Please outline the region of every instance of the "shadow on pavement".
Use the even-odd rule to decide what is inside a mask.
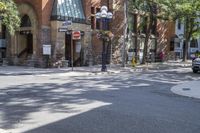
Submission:
[[[51,121],[46,124],[24,132],[25,133],[113,133],[154,133],[158,132],[167,133],[171,132],[182,133],[195,132],[199,128],[200,118],[199,111],[200,109],[199,100],[191,99],[172,94],[169,89],[175,84],[174,79],[169,78],[177,74],[172,72],[173,73],[167,74],[158,73],[154,76],[150,74],[139,76],[131,74],[124,75],[122,74],[113,76],[91,77],[74,77],[74,81],[67,81],[61,84],[55,83],[40,83],[24,84],[16,86],[11,86],[1,90],[0,97],[0,106],[2,122],[0,124],[0,128],[7,129],[14,129],[17,124],[31,119],[30,114],[46,110],[51,114],[59,113],[68,114],[77,114],[66,118],[65,117],[57,121]],[[98,107],[93,107],[86,111],[82,112],[77,106],[83,106],[83,108],[89,108],[91,104],[96,102],[106,103]],[[176,79],[178,83],[184,79],[180,78]],[[159,84],[163,88],[158,88]],[[32,125],[36,125],[33,120]],[[48,119],[48,115],[44,118]],[[184,80],[188,79],[186,76]],[[56,80],[54,77],[52,81]]]

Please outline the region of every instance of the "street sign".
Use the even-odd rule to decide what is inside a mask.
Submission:
[[[68,28],[58,28],[58,32],[67,32],[68,30]]]
[[[81,32],[79,31],[73,31],[72,34],[72,39],[75,40],[80,40],[81,38]]]
[[[51,45],[43,45],[43,55],[51,55]]]
[[[72,25],[72,21],[68,20],[68,21],[63,22],[61,27],[59,28],[70,28],[68,27]]]

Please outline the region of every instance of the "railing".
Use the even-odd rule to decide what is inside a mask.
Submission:
[[[19,58],[26,53],[27,53],[28,49],[29,48],[25,48],[25,49],[21,51],[18,55],[18,59]]]

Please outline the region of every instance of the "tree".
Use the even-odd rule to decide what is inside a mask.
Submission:
[[[187,61],[188,49],[189,43],[192,38],[196,38],[200,36],[200,23],[198,20],[200,17],[200,1],[198,0],[189,0],[191,1],[185,0],[129,0],[129,10],[133,12],[139,12],[139,14],[144,14],[144,16],[148,16],[147,19],[144,24],[145,24],[146,32],[144,52],[143,59],[143,63],[145,63],[147,54],[149,38],[150,37],[153,24],[153,19],[160,19],[168,21],[172,21],[181,20],[184,25],[185,31],[184,29],[183,39],[184,37],[185,46],[183,50],[183,61]]]
[[[145,35],[145,39],[143,53],[143,57],[142,64],[145,64],[147,60],[147,57],[146,59],[148,52],[148,46],[151,34],[153,33],[153,28],[156,23],[158,16],[157,8],[160,4],[158,0],[129,0],[129,12],[137,13],[137,14],[141,15],[143,21],[141,22],[139,27],[141,32],[142,31],[143,31]]]
[[[200,19],[200,1],[198,0],[166,0],[164,1],[163,2],[163,7],[165,7],[167,13],[175,20],[181,20],[184,25],[184,32],[183,37],[185,44],[184,48],[183,49],[183,61],[186,61],[188,57],[188,52],[189,42],[194,38],[200,37],[200,20],[197,19]]]
[[[10,34],[14,34],[15,30],[17,30],[19,28],[20,24],[20,20],[18,11],[16,5],[13,1],[14,0],[0,0],[0,16],[2,20],[2,24],[5,25],[8,30]]]

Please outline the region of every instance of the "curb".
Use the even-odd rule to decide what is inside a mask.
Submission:
[[[8,133],[6,130],[2,129],[0,129],[0,133]],[[10,131],[10,133],[11,133],[11,132]]]
[[[194,98],[200,99],[200,90],[199,85],[200,87],[200,81],[198,80],[194,81],[191,81],[187,82],[174,86],[170,89],[171,91],[172,92],[178,95],[189,97]]]

